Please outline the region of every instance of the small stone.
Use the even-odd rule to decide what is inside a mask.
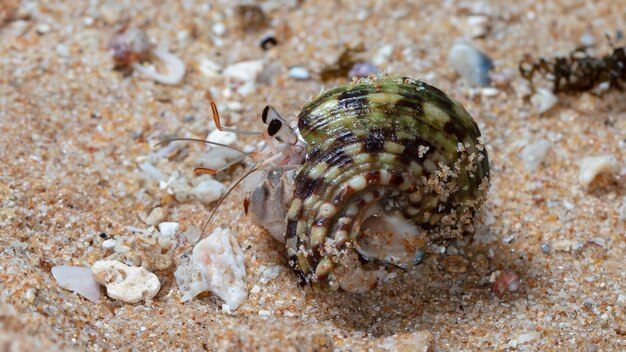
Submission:
[[[38,34],[42,35],[47,33],[50,32],[51,28],[52,27],[48,24],[44,23],[37,25],[35,29],[36,29],[37,34]]]
[[[257,76],[262,70],[264,66],[262,60],[253,60],[249,61],[245,61],[230,65],[224,69],[223,74],[226,77],[233,78],[242,81],[246,82],[255,81]]]
[[[236,142],[237,140],[237,135],[234,133],[220,131],[216,129],[216,130],[211,131],[207,137],[207,141],[228,145],[230,145]]]
[[[541,245],[541,251],[544,253],[549,253],[551,248],[550,244],[545,243]]]
[[[61,266],[56,266],[51,269],[52,274],[59,286],[78,294],[92,302],[97,302],[101,295],[100,287],[95,279],[91,269],[87,267],[70,266],[66,265],[59,265]]]
[[[213,24],[212,29],[213,33],[218,36],[222,36],[226,31],[226,28],[224,24],[220,22],[216,22],[218,23]]]
[[[493,97],[497,96],[500,92],[500,90],[496,88],[490,87],[486,87],[488,88],[482,88],[481,91],[481,95],[485,97]]]
[[[468,16],[466,21],[467,23],[467,30],[470,37],[474,38],[478,38],[483,37],[489,32],[490,26],[490,22],[489,17],[482,15],[475,15],[471,16]]]
[[[534,108],[537,113],[541,114],[548,111],[555,106],[558,101],[557,96],[553,94],[551,90],[544,88],[538,88],[535,93],[531,96],[530,100],[531,104]]]
[[[617,160],[614,156],[608,155],[604,155],[602,156],[595,156],[583,158],[580,165],[580,170],[579,179],[584,187],[589,188],[590,186],[597,177],[602,174],[614,174],[618,173],[620,168]]]
[[[458,42],[453,45],[448,54],[447,59],[448,64],[452,67],[466,80],[473,85],[482,86],[486,86],[490,85],[489,70],[493,69],[493,64],[490,58],[482,52],[472,46],[462,42]]]
[[[157,294],[160,289],[160,282],[157,276],[142,267],[131,267],[117,261],[109,260],[103,260],[95,262],[91,269],[96,281],[106,286],[107,294],[110,298],[120,300],[129,303],[134,303],[152,298]]]
[[[150,213],[148,217],[145,220],[146,224],[154,226],[164,221],[167,215],[167,210],[161,207],[155,207]]]
[[[445,270],[450,273],[465,273],[470,262],[465,258],[461,256],[457,255],[453,255],[451,256],[446,256],[441,259],[441,263]]]
[[[177,232],[180,226],[177,222],[163,222],[158,225],[159,232],[160,232],[162,236],[169,237],[174,237]]]
[[[218,227],[208,237],[201,241],[194,247],[191,260],[189,264],[179,266],[174,274],[179,288],[183,294],[182,301],[187,301],[204,291],[208,290],[224,300],[227,305],[234,310],[238,308],[247,297],[245,268],[243,262],[243,253],[239,245],[229,229],[223,229]]]
[[[293,78],[302,80],[306,80],[310,78],[310,74],[308,70],[304,67],[300,66],[294,66],[289,69],[289,76]]]
[[[250,292],[253,294],[256,294],[260,292],[261,290],[261,289],[258,285],[254,285]]]
[[[545,159],[548,152],[552,146],[550,142],[544,139],[542,139],[527,145],[521,150],[520,157],[522,159],[525,169],[530,172],[535,172],[541,164]]]
[[[279,275],[281,268],[278,264],[274,266],[267,268],[265,268],[261,274],[260,280],[259,280],[261,284],[266,284],[277,277]]]
[[[512,271],[503,271],[496,277],[491,286],[492,291],[499,297],[501,297],[508,292],[514,292],[518,290],[520,286],[520,283],[518,275]]]
[[[113,239],[108,239],[104,241],[103,240],[102,247],[105,250],[113,249],[117,244],[117,241]]]
[[[595,45],[596,41],[595,37],[590,33],[588,32],[584,32],[579,38],[579,42],[582,46],[587,47],[591,47]]]
[[[365,78],[373,74],[377,74],[379,71],[377,67],[367,62],[360,62],[355,64],[349,72],[347,76],[351,78],[354,77],[361,78]]]
[[[130,13],[123,3],[115,0],[107,0],[99,8],[102,19],[108,24],[113,24],[126,21],[129,17]]]
[[[569,240],[558,240],[554,242],[552,246],[555,250],[559,251],[568,252],[572,249],[573,241]]]
[[[226,186],[220,182],[213,179],[209,179],[201,182],[193,188],[191,192],[195,198],[199,200],[202,203],[206,205],[218,200],[226,191]]]
[[[384,349],[382,350],[401,352],[435,352],[434,343],[434,336],[429,330],[425,330],[409,333],[398,333],[385,338],[381,344]]]

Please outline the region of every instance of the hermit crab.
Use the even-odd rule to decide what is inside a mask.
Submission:
[[[289,263],[302,283],[308,284],[316,291],[331,291],[341,289],[352,292],[365,292],[375,287],[385,274],[381,268],[392,265],[407,269],[420,262],[426,253],[438,251],[447,243],[473,231],[473,221],[486,196],[489,185],[489,164],[486,150],[477,125],[462,105],[438,89],[423,82],[403,77],[383,76],[359,80],[324,92],[304,105],[297,118],[297,125],[291,126],[270,105],[263,110],[262,120],[268,127],[263,133],[267,141],[266,148],[241,155],[256,160],[244,177],[252,174],[243,185],[250,190],[244,202],[245,211],[260,225],[285,244]],[[214,117],[218,129],[238,133],[257,133],[225,128],[221,126],[217,109],[212,102]],[[200,169],[196,171],[213,173],[220,170]]]

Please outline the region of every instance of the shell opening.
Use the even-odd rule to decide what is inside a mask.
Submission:
[[[410,220],[405,218],[401,212],[395,209],[388,209],[388,201],[384,199],[375,202],[367,208],[360,224],[356,229],[359,233],[356,238],[355,246],[360,255],[367,260],[378,260],[387,263],[393,264],[406,269],[420,262],[425,254],[424,250],[426,234]]]

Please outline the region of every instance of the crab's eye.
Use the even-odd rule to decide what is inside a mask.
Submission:
[[[277,119],[272,119],[269,124],[268,127],[268,132],[269,136],[275,136],[280,130],[282,126],[282,122]]]

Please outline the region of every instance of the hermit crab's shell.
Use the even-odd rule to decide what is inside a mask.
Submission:
[[[332,89],[320,95],[304,106],[298,117],[298,129],[307,146],[306,161],[296,173],[292,194],[287,205],[287,224],[285,238],[290,263],[303,280],[318,290],[333,290],[340,287],[352,291],[364,291],[374,286],[380,273],[369,269],[368,263],[390,263],[406,268],[418,261],[424,252],[472,230],[473,219],[486,194],[489,180],[489,163],[477,125],[462,105],[433,86],[407,78],[385,77]]]

